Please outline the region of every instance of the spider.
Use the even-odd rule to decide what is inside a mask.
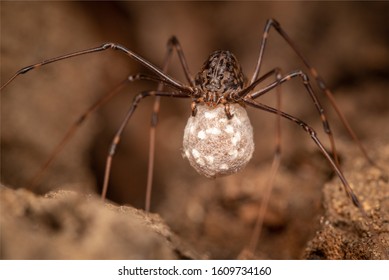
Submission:
[[[149,212],[153,171],[155,138],[155,128],[158,122],[158,115],[161,97],[191,99],[191,115],[184,131],[183,154],[198,173],[210,178],[232,174],[242,169],[250,160],[254,149],[253,130],[246,112],[247,106],[277,115],[277,130],[276,145],[268,185],[260,211],[249,247],[254,251],[262,225],[262,217],[269,199],[273,182],[281,160],[280,125],[281,119],[285,119],[300,126],[311,138],[330,165],[341,182],[347,195],[363,216],[368,217],[341,170],[333,136],[325,111],[313,89],[307,74],[300,69],[284,74],[278,66],[260,76],[262,62],[270,30],[274,29],[295,52],[312,75],[321,91],[323,91],[347,130],[369,162],[374,164],[335,102],[333,95],[317,72],[297,48],[295,44],[276,20],[270,18],[266,23],[260,44],[258,57],[255,69],[250,80],[246,79],[236,57],[229,51],[215,51],[208,57],[200,71],[194,77],[190,72],[180,43],[174,35],[168,42],[166,56],[161,70],[147,60],[123,46],[115,43],[106,43],[100,46],[52,58],[20,69],[1,87],[1,92],[18,76],[45,65],[78,56],[109,50],[119,51],[150,70],[152,74],[137,74],[129,76],[118,88],[125,84],[141,80],[146,80],[158,83],[157,89],[144,91],[136,95],[112,141],[107,156],[101,198],[106,198],[112,162],[123,131],[141,101],[149,96],[155,98],[151,120],[148,173],[145,210]],[[332,152],[328,152],[319,139],[314,129],[302,120],[281,110],[281,85],[293,79],[300,79],[320,116],[324,132],[328,136]],[[119,91],[115,90],[105,95],[92,105],[69,129],[64,137],[32,181],[32,186],[36,183],[66,143],[89,115],[104,104]],[[183,83],[166,74],[173,51],[177,53],[187,84]],[[276,90],[277,103],[275,108],[258,102],[258,98],[274,89]],[[268,78],[274,78],[272,82],[260,87]]]

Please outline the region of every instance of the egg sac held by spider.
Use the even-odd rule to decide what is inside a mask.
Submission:
[[[224,105],[219,105],[215,107],[211,107],[205,104],[197,104],[197,114],[189,118],[185,128],[183,142],[183,156],[187,158],[192,166],[197,172],[206,177],[211,178],[236,173],[248,163],[252,156],[254,150],[253,129],[245,109],[240,104],[230,104],[230,111],[234,116],[230,119],[227,118]]]

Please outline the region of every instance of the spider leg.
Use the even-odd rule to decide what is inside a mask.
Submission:
[[[106,43],[101,46],[84,50],[71,53],[53,58],[48,59],[43,61],[23,68],[19,70],[4,84],[0,87],[0,91],[2,90],[10,83],[16,78],[22,74],[25,74],[30,71],[38,68],[42,66],[63,60],[83,55],[99,52],[105,51],[111,49],[119,51],[136,61],[150,70],[156,75],[158,76],[160,80],[168,84],[172,87],[178,90],[182,91],[186,91],[190,90],[188,85],[186,86],[173,78],[169,76],[157,67],[142,57],[133,52],[129,50],[125,47],[121,45],[113,43]]]
[[[277,86],[276,89],[276,94],[277,98],[276,103],[277,110],[278,112],[276,118],[276,138],[275,149],[272,163],[268,179],[266,186],[264,190],[263,197],[253,231],[248,247],[248,253],[252,256],[254,256],[261,234],[264,219],[274,184],[274,181],[281,162],[281,116],[279,112],[281,112],[281,86]],[[273,70],[276,75],[277,83],[280,85],[281,77],[280,69],[277,68]]]
[[[260,77],[250,84],[245,88],[239,92],[234,95],[235,100],[238,100],[243,98],[246,96],[255,89],[258,85],[258,84],[262,82],[269,77],[274,75],[276,77],[277,81],[273,83],[278,84],[278,81],[280,81],[280,77],[281,69],[277,67],[276,67]],[[265,90],[266,92],[270,90],[265,88]],[[273,87],[270,88],[274,88],[274,85]],[[262,93],[262,88],[261,91]]]
[[[282,117],[295,123],[307,132],[330,164],[342,183],[345,191],[355,206],[359,209],[363,216],[367,218],[367,215],[361,204],[359,200],[353,191],[345,177],[340,169],[330,155],[326,150],[317,136],[317,134],[314,129],[307,124],[301,120],[295,117],[284,112],[263,104],[251,99],[245,99],[244,102],[248,105],[261,110],[280,115]]]
[[[168,46],[169,49],[174,48],[176,51],[178,55],[180,63],[181,63],[185,76],[191,87],[195,87],[194,79],[192,74],[191,74],[183,51],[181,45],[178,40],[175,36],[173,36],[169,39]]]
[[[327,86],[322,78],[315,69],[302,54],[295,44],[277,21],[273,19],[268,19],[265,26],[260,47],[260,51],[256,66],[251,82],[254,82],[258,76],[262,62],[263,55],[267,40],[269,31],[272,26],[278,33],[287,43],[293,50],[301,60],[308,69],[315,79],[318,86],[325,94],[329,100],[336,113],[351,137],[357,145],[364,156],[372,166],[377,166],[373,160],[369,156],[365,148],[354,131],[342,112],[339,108],[331,91]]]
[[[109,149],[105,167],[104,180],[102,194],[102,199],[104,200],[107,192],[112,162],[117,146],[121,140],[121,136],[128,122],[138,106],[141,100],[145,98],[145,97],[154,96],[158,97],[159,96],[175,97],[180,98],[187,98],[191,97],[191,91],[187,91],[183,92],[181,91],[175,92],[153,91],[146,91],[137,95],[134,99],[119,128],[114,136]]]
[[[149,141],[149,155],[148,164],[147,183],[146,188],[145,209],[146,213],[150,211],[151,197],[153,178],[154,163],[155,151],[155,147],[156,127],[158,123],[158,116],[160,109],[160,96],[156,96],[154,102],[152,111],[150,132]],[[194,86],[194,81],[192,76],[189,71],[185,57],[181,46],[177,38],[174,36],[169,39],[167,46],[167,53],[163,64],[162,71],[166,73],[174,50],[177,52],[180,62],[187,80],[191,86]],[[161,81],[158,86],[157,91],[163,91],[164,85]]]
[[[332,150],[332,154],[338,167],[340,166],[335,143],[333,135],[324,109],[314,91],[310,83],[308,76],[304,72],[300,70],[296,70],[286,75],[282,78],[265,87],[260,90],[249,95],[251,99],[255,99],[262,95],[266,93],[273,88],[296,77],[300,77],[306,90],[310,96],[320,116],[324,131],[327,135],[330,141],[331,148]]]
[[[280,74],[281,70],[279,68],[275,68],[259,78],[256,79],[247,89],[251,88],[251,90],[261,82],[272,74],[272,73],[276,75],[276,81],[255,92],[249,94],[248,90],[244,89],[246,95],[243,98],[244,101],[248,100],[250,102],[268,92],[275,87],[277,91],[277,108],[275,112],[278,115],[277,120],[277,125],[276,148],[274,155],[267,186],[265,189],[263,201],[261,205],[252,237],[248,248],[250,253],[254,254],[260,235],[264,216],[271,193],[277,171],[280,164],[281,156],[281,137],[280,118],[285,116],[281,115],[280,95],[279,91],[280,85],[294,78],[299,77],[301,78],[306,90],[312,99],[315,106],[320,115],[324,130],[328,136],[331,144],[334,161],[338,169],[340,168],[334,140],[326,115],[323,108],[313,90],[308,77],[305,73],[299,70],[290,73],[282,77]]]
[[[120,45],[112,43],[106,43],[101,46],[75,52],[52,58],[43,61],[23,68],[19,70],[4,84],[0,88],[0,92],[16,78],[21,75],[45,65],[79,56],[103,51],[111,49],[120,51],[141,64],[153,72],[155,76],[139,74],[128,77],[130,81],[142,79],[156,81],[160,82],[158,89],[161,91],[164,84],[183,92],[189,92],[190,88],[177,81],[166,74],[166,69],[161,70],[140,56]],[[51,154],[49,158],[43,165],[40,170],[33,178],[30,183],[31,186],[36,185],[52,162],[88,115],[90,114],[105,103],[116,94],[115,90],[103,97],[90,107],[68,130],[64,137]],[[152,116],[152,124],[150,140],[150,156],[147,193],[151,192],[151,187],[154,155],[155,137],[155,132],[153,128],[157,123],[157,116],[159,109],[159,99],[157,96],[154,106]],[[180,61],[187,79],[191,85],[195,84],[192,76],[189,71],[185,57],[182,50],[181,46],[176,37],[172,37],[168,42],[168,53],[167,57],[170,57],[173,49],[177,51]],[[149,209],[150,195],[146,194],[146,209]],[[103,199],[106,196],[102,195]]]
[[[365,220],[369,229],[372,238],[376,239],[378,243],[380,251],[388,258],[388,253],[386,248],[379,239],[379,237],[371,222],[368,215],[360,201],[350,186],[342,171],[326,150],[319,139],[314,129],[307,124],[301,120],[295,117],[277,109],[271,107],[247,98],[244,101],[246,104],[255,108],[275,114],[281,117],[293,122],[298,125],[306,132],[310,135],[311,138],[330,164],[340,180],[346,193],[352,202],[355,207],[357,207],[361,215]],[[274,163],[277,159],[273,160],[273,165],[278,163]]]

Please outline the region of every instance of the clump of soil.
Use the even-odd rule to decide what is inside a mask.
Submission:
[[[15,190],[0,186],[0,199],[1,259],[152,259],[203,258],[192,249],[184,244],[169,228],[157,214],[146,214],[142,211],[128,206],[118,206],[108,203],[104,204],[97,196],[85,195],[71,191],[59,191],[51,192],[41,197],[23,189]]]
[[[327,184],[324,189],[324,201],[325,213],[321,220],[321,228],[309,243],[305,253],[305,258],[312,259],[389,259],[389,180],[388,171],[380,168],[389,166],[389,145],[386,143],[377,143],[374,158],[379,166],[377,167],[369,165],[364,158],[357,155],[350,161],[346,163],[345,170],[345,174],[358,197],[362,202],[363,207],[367,214],[367,218],[353,205],[345,194],[338,180],[333,181]]]

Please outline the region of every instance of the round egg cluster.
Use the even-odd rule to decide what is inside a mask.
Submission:
[[[237,172],[245,166],[251,158],[254,150],[253,131],[251,124],[246,111],[240,104],[230,104],[230,111],[234,116],[230,119],[227,118],[224,105],[219,105],[215,107],[211,107],[204,104],[198,104],[196,116],[191,116],[188,121],[184,132],[183,147],[184,157],[188,158],[191,165],[197,172],[209,178],[232,174]]]

